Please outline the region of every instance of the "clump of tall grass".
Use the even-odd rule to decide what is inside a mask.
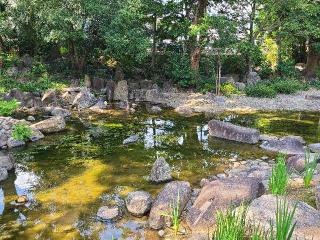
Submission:
[[[270,233],[270,240],[289,240],[293,238],[293,232],[296,226],[296,222],[293,222],[293,220],[297,205],[294,206],[292,210],[289,209],[289,205],[287,201],[288,200],[281,200],[277,199],[276,219],[275,226],[275,230],[274,228],[274,224],[270,223],[271,228]]]
[[[304,183],[305,187],[309,188],[311,186],[311,182],[316,168],[317,166],[318,155],[315,155],[314,159],[312,160],[311,161],[310,151],[311,150],[307,149],[305,157],[305,170],[303,180],[304,178]]]
[[[217,227],[215,233],[214,231],[213,240],[241,240],[245,238],[246,228],[246,217],[247,209],[245,206],[241,206],[238,211],[233,211],[231,208],[226,211],[226,213],[221,212],[221,211],[217,213],[217,217],[216,219],[217,223]]]
[[[279,153],[276,159],[276,163],[272,170],[272,172],[271,176],[269,180],[268,187],[272,194],[279,195],[283,195],[286,193],[289,177],[286,165],[285,163],[286,155]]]
[[[174,231],[175,236],[177,236],[180,228],[181,219],[180,218],[180,195],[178,191],[177,199],[170,205],[171,209],[171,211],[169,214],[165,213],[163,213],[160,215],[167,217],[169,217],[172,221],[172,228]]]

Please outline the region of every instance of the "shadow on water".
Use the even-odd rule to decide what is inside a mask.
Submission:
[[[127,217],[115,225],[99,223],[95,219],[96,211],[110,198],[110,194],[117,194],[124,197],[128,192],[136,190],[147,190],[155,196],[162,186],[149,183],[146,178],[155,160],[161,156],[165,157],[173,169],[174,179],[189,181],[194,187],[198,186],[200,180],[204,177],[222,172],[229,163],[229,158],[244,159],[255,159],[268,154],[256,146],[232,142],[208,137],[208,119],[202,116],[187,118],[180,117],[167,110],[159,116],[147,114],[141,111],[129,116],[119,110],[102,115],[81,114],[78,118],[74,118],[69,121],[67,131],[47,137],[43,140],[11,151],[17,162],[17,169],[10,173],[9,179],[0,183],[0,239],[106,239],[132,237],[142,238],[149,234],[143,228],[146,219],[135,219]],[[319,138],[319,114],[287,113],[261,113],[248,115],[223,114],[215,117],[245,126],[258,128],[264,133],[279,135],[292,134],[301,135],[309,142],[316,142]],[[30,201],[25,207],[11,205],[18,195],[27,195]],[[132,134],[139,134],[140,142],[125,146],[121,142]]]

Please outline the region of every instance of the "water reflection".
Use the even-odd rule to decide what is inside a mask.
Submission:
[[[0,188],[0,215],[2,215],[4,211],[5,205],[5,203],[4,192],[2,188]]]
[[[35,174],[35,173],[31,171],[27,171],[27,169],[22,165],[17,165],[15,172],[16,174],[16,179],[14,182],[16,192],[18,196],[25,195],[30,199],[32,198],[32,189],[33,191],[38,184],[39,186],[40,181],[40,177]]]

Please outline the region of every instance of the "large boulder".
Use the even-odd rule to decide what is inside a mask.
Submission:
[[[42,101],[44,105],[48,106],[51,105],[55,106],[58,105],[58,96],[59,94],[57,90],[53,89],[48,89],[43,95],[41,101]]]
[[[30,126],[32,129],[36,129],[43,133],[52,133],[59,132],[65,129],[66,125],[65,121],[63,117],[54,117],[47,119],[37,123],[33,124]]]
[[[3,168],[0,168],[0,181],[6,180],[8,177],[8,173],[7,169]]]
[[[152,197],[150,194],[150,193],[143,191],[138,191],[134,192],[130,192],[127,197],[125,201],[128,212],[135,216],[139,217],[143,216],[150,211],[152,203]]]
[[[69,110],[62,108],[58,107],[54,107],[51,112],[51,115],[54,116],[59,117],[63,117],[63,118],[71,116],[71,112]]]
[[[120,207],[117,205],[112,205],[108,206],[104,206],[98,209],[97,216],[98,220],[103,221],[115,221],[121,218],[123,214]]]
[[[216,120],[212,120],[208,123],[209,131],[209,135],[212,136],[216,137],[235,141],[240,142],[254,144],[258,143],[260,137],[260,133],[259,130],[255,129],[238,126],[227,122],[224,122]]]
[[[175,181],[173,182],[167,183],[158,195],[155,201],[152,206],[148,220],[150,228],[155,229],[161,229],[166,226],[170,227],[172,223],[172,219],[169,217],[163,215],[170,214],[173,209],[171,208],[176,208],[178,201],[179,203],[179,213],[181,214],[191,196],[191,188],[189,182],[179,181]]]
[[[169,165],[163,157],[159,157],[154,163],[150,173],[149,180],[152,182],[158,183],[165,182],[172,180],[171,171],[170,165]]]
[[[32,129],[32,134],[30,138],[31,141],[34,142],[38,141],[44,138],[44,135],[37,129]]]
[[[195,201],[192,207],[189,211],[187,217],[187,222],[189,226],[192,230],[199,231],[206,231],[214,226],[216,222],[216,215],[217,211],[224,211],[230,207],[238,206],[244,202],[249,202],[263,194],[265,190],[260,179],[256,178],[227,178],[213,181],[204,185],[199,195]]]
[[[246,77],[246,83],[249,85],[254,85],[261,81],[261,77],[259,76],[257,72],[250,72]]]
[[[294,235],[297,239],[312,240],[320,240],[320,212],[310,206],[304,202],[287,199],[289,210],[293,211],[292,210],[296,204],[296,210],[293,218],[293,222],[296,223],[296,227],[294,231]],[[275,224],[277,205],[277,197],[272,195],[264,195],[260,198],[253,200],[248,209],[247,218],[253,225],[261,227],[267,230],[270,228],[270,221],[274,226]],[[284,200],[285,199],[279,196],[278,199]]]
[[[76,96],[73,101],[72,105],[77,107],[79,109],[84,109],[89,108],[94,105],[97,101],[96,97],[92,94],[88,88],[83,88]]]
[[[262,148],[269,151],[276,152],[280,152],[285,154],[292,155],[304,154],[305,152],[305,142],[302,137],[298,136],[285,136],[287,137],[279,138],[274,138],[263,142],[260,146]]]
[[[11,148],[19,147],[25,145],[25,141],[19,140],[14,139],[13,137],[9,137],[7,141],[7,144],[8,148],[12,149]]]
[[[10,170],[14,168],[14,163],[15,165],[14,159],[8,154],[3,153],[5,152],[0,152],[0,168],[3,168],[7,170]]]
[[[129,95],[128,84],[126,80],[122,80],[117,83],[114,92],[114,100],[119,101],[128,101]]]

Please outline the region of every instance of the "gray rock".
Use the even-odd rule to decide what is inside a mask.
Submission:
[[[36,129],[43,133],[53,133],[62,131],[65,129],[66,125],[65,121],[63,117],[53,117],[51,118],[50,118],[34,124],[30,126],[32,129]]]
[[[11,155],[7,154],[3,153],[5,152],[0,152],[0,168],[3,168],[7,170],[10,170],[14,168],[15,162],[13,158],[9,156]]]
[[[32,122],[35,121],[35,117],[33,116],[28,116],[27,118],[27,122],[28,121]]]
[[[7,143],[8,148],[12,148],[19,147],[25,145],[25,142],[23,141],[16,140],[11,137],[9,137]]]
[[[44,138],[44,135],[37,129],[32,129],[32,134],[30,138],[31,141],[34,142],[38,141]]]
[[[63,118],[71,116],[71,112],[69,110],[58,107],[54,107],[51,112],[51,115],[54,116],[59,117],[63,117]]]
[[[289,157],[286,162],[287,167],[290,172],[295,171],[302,173],[305,169],[305,155],[295,155],[290,157]]]
[[[43,95],[41,101],[46,105],[52,105],[56,106],[58,103],[58,91],[54,89],[50,89],[46,91]]]
[[[308,146],[311,152],[318,153],[320,153],[320,143],[314,143],[316,144],[311,144]]]
[[[139,135],[133,135],[129,137],[123,141],[124,146],[125,145],[134,143],[138,141],[139,141],[140,138]]]
[[[119,101],[128,101],[129,97],[129,95],[128,84],[126,80],[122,80],[117,83],[114,92],[114,100]]]
[[[28,54],[26,54],[22,56],[21,60],[24,66],[24,67],[28,67],[31,68],[33,64],[33,58]]]
[[[209,135],[212,136],[216,137],[235,141],[240,142],[254,144],[258,142],[260,137],[260,133],[258,129],[247,128],[239,126],[226,122],[224,122],[216,120],[212,120],[208,123],[209,131]]]
[[[261,81],[261,77],[259,76],[257,72],[250,72],[247,76],[246,78],[246,82],[248,85],[252,85],[256,84]]]
[[[150,110],[150,113],[157,114],[161,112],[162,112],[162,108],[161,108],[158,106],[152,106]]]
[[[239,206],[243,202],[247,202],[252,200],[262,195],[265,190],[262,184],[260,179],[254,178],[248,178],[227,178],[210,182],[210,183],[205,184],[196,200],[195,201],[192,207],[189,211],[187,217],[187,222],[191,230],[200,231],[206,231],[214,226],[216,214],[218,210],[225,210],[232,206]]]
[[[170,166],[162,156],[155,161],[151,170],[150,176],[149,179],[152,182],[158,183],[165,182],[172,180],[171,171],[171,170]]]
[[[172,224],[172,219],[162,214],[170,214],[177,204],[179,200],[179,210],[180,214],[181,214],[191,196],[191,188],[189,182],[177,181],[173,182],[167,183],[157,196],[155,201],[152,206],[148,220],[150,228],[158,230],[163,228],[166,226],[170,227]]]
[[[99,101],[93,106],[89,108],[92,110],[100,110],[107,109],[107,102],[102,99],[97,100]]]
[[[302,137],[296,136],[285,136],[287,137],[271,139],[267,141],[265,141],[259,146],[262,148],[269,151],[276,152],[280,152],[285,154],[292,155],[304,154],[305,152],[304,145],[305,147],[305,142]]]
[[[238,90],[243,91],[245,90],[246,86],[246,84],[241,82],[236,82],[235,85]]]
[[[8,177],[8,173],[7,169],[3,168],[0,168],[0,181],[6,180]]]
[[[73,101],[72,104],[72,105],[77,107],[79,109],[84,109],[89,108],[94,105],[95,105],[97,101],[96,97],[92,94],[88,88],[83,88],[76,96]]]
[[[294,223],[296,223],[296,227],[294,231],[294,237],[297,237],[298,239],[315,240],[320,240],[320,212],[310,206],[304,202],[287,199],[289,208],[291,211],[297,203],[297,206],[293,220]],[[263,228],[267,231],[270,227],[270,223],[275,224],[276,211],[277,207],[277,196],[269,195],[264,195],[259,198],[254,200],[249,206],[247,216],[248,221],[255,225]],[[280,199],[283,201],[285,199],[282,197],[278,197]]]
[[[135,216],[141,217],[142,216],[143,216],[150,211],[152,203],[152,197],[150,194],[150,193],[143,191],[137,191],[135,192],[130,192],[127,197],[125,201],[126,201],[126,205],[128,212]]]
[[[17,77],[19,73],[19,69],[16,67],[9,67],[6,72],[6,75],[10,77]]]
[[[120,207],[116,205],[113,205],[109,206],[104,206],[98,209],[97,216],[98,220],[103,221],[114,221],[118,220],[122,217],[123,213]]]

